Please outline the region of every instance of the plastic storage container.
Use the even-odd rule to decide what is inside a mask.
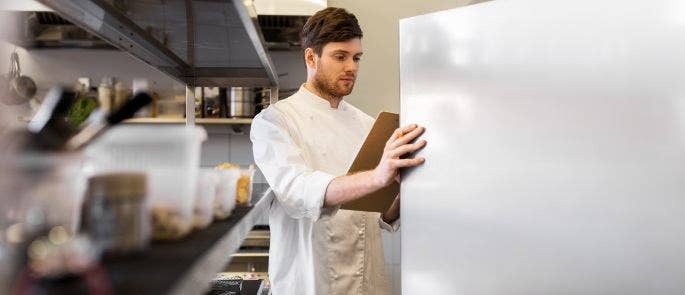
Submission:
[[[201,148],[201,144],[207,137],[205,130],[201,127],[171,126],[148,126],[124,125],[115,128],[108,132],[86,150],[87,155],[92,159],[90,167],[93,173],[132,171],[142,171],[148,175],[148,207],[151,211],[152,223],[152,238],[158,240],[180,239],[191,231],[193,223],[193,209],[196,191]]]
[[[252,198],[252,192],[253,182],[255,170],[254,165],[250,165],[248,168],[244,168],[240,169],[240,175],[237,181],[236,186],[236,201],[237,205],[242,206],[251,206]]]
[[[50,226],[63,225],[72,233],[76,233],[80,219],[80,210],[86,186],[86,173],[82,172],[85,160],[83,153],[32,153],[28,152],[17,155],[14,162],[5,173],[4,177],[12,179],[11,189],[4,193],[9,202],[5,208],[10,212],[14,222],[23,222],[25,218],[38,214],[46,225]],[[13,220],[8,220],[10,225]]]
[[[196,197],[194,207],[194,228],[199,229],[207,227],[213,221],[213,206],[216,195],[216,190],[219,183],[219,179],[217,174],[214,170],[208,169],[201,169],[199,177]]]
[[[229,217],[236,204],[236,187],[237,181],[240,176],[240,170],[237,166],[233,168],[215,170],[219,178],[219,182],[217,186],[216,195],[214,202],[214,217],[220,220]]]

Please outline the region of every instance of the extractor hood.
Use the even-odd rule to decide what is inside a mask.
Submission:
[[[327,7],[327,0],[256,0],[254,4],[256,11],[259,15],[299,16],[308,16],[312,15],[316,12]]]
[[[40,0],[41,3],[58,13],[62,17],[120,49],[127,52],[145,62],[184,83],[199,86],[243,86],[278,87],[277,77],[272,63],[266,51],[264,38],[258,25],[257,14],[252,1],[232,0]]]

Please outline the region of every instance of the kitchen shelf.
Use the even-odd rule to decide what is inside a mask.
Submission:
[[[248,125],[252,123],[252,118],[196,118],[195,121],[196,124],[207,125]],[[185,118],[134,118],[123,121],[124,123],[139,124],[185,124],[186,122]]]
[[[238,252],[231,255],[231,257],[269,257],[269,253],[268,250],[242,250]]]
[[[196,86],[234,86],[278,88],[278,78],[271,60],[264,46],[265,42],[258,23],[257,16],[252,1],[236,0],[137,1],[89,0],[39,0],[64,18],[122,50],[130,54],[187,85]]]
[[[236,207],[231,217],[222,221],[215,222],[207,228],[194,233],[177,242],[160,242],[154,243],[144,252],[134,256],[118,257],[106,257],[102,262],[111,280],[114,294],[203,294],[210,286],[210,282],[218,273],[222,272],[231,259],[233,254],[237,252],[243,240],[254,226],[265,214],[273,198],[273,194],[266,184],[255,184],[253,195],[256,203],[251,207]]]

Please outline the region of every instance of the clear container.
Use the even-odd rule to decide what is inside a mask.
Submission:
[[[213,206],[219,179],[217,174],[214,170],[208,169],[201,169],[198,181],[197,193],[194,208],[194,216],[193,221],[194,228],[199,229],[207,227],[213,221]]]
[[[83,205],[81,231],[87,233],[98,250],[114,253],[125,253],[142,251],[149,243],[149,230],[150,220],[145,207],[145,202],[147,187],[145,173],[114,173],[92,176],[88,181],[88,190]]]
[[[61,226],[70,235],[77,231],[79,221],[81,201],[85,190],[85,178],[82,173],[83,156],[79,153],[29,153],[3,149],[0,160],[0,294],[10,294],[19,271],[23,268],[26,243],[27,239],[31,238],[39,231],[49,226]]]
[[[201,144],[206,138],[206,132],[202,127],[170,126],[152,126],[122,125],[107,132],[98,140],[87,148],[86,153],[92,160],[89,166],[90,172],[95,173],[137,171],[144,172],[148,175],[148,207],[151,211],[152,223],[152,238],[158,240],[171,240],[180,238],[186,235],[191,231],[193,223],[193,208],[195,201],[201,149]]]
[[[12,188],[8,195],[13,200],[8,200],[8,216],[13,216],[15,221],[24,222],[30,216],[40,215],[41,222],[47,225],[54,226],[61,225],[68,229],[72,234],[77,231],[80,220],[80,211],[86,187],[86,180],[87,174],[82,170],[85,159],[82,153],[30,153],[19,153],[8,172],[13,182]]]
[[[248,168],[244,168],[240,169],[240,174],[236,184],[236,201],[237,205],[242,206],[251,206],[252,198],[253,182],[255,170],[254,165],[250,165]]]
[[[240,176],[240,169],[236,167],[234,168],[215,170],[219,178],[219,182],[217,186],[216,195],[214,202],[214,218],[220,220],[229,217],[236,204],[236,187],[237,181]]]

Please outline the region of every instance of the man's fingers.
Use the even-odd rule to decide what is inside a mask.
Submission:
[[[386,146],[390,146],[397,138],[401,137],[402,133],[401,129],[399,128],[397,129],[395,129],[395,130],[388,140],[387,139]]]
[[[406,144],[399,147],[391,151],[389,156],[392,158],[400,157],[408,153],[410,153],[414,152],[423,147],[427,144],[425,140],[421,140],[417,142],[412,144]]]
[[[402,133],[406,133],[405,134],[417,128],[419,126],[416,124],[411,124],[398,128],[401,129]]]
[[[410,124],[396,129],[388,140],[387,143],[388,145],[404,135],[405,134],[410,132],[418,127],[416,124]]]
[[[390,148],[395,148],[406,144],[412,141],[422,134],[425,130],[425,128],[423,127],[419,127],[412,129],[410,132],[406,133],[398,138],[389,145]]]
[[[418,158],[404,159],[396,159],[392,160],[392,163],[394,167],[399,168],[412,167],[420,165],[424,163],[425,159],[421,157],[416,157]]]

